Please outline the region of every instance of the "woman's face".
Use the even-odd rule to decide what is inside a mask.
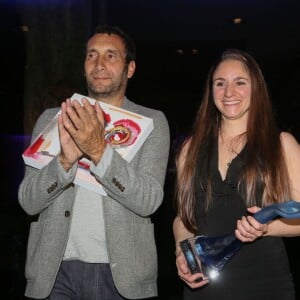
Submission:
[[[213,96],[214,102],[216,106],[221,113],[224,119],[229,119],[234,120],[236,119],[247,118],[249,108],[250,104],[251,94],[251,80],[248,72],[245,67],[240,61],[232,59],[228,59],[220,63],[216,69],[213,75]]]

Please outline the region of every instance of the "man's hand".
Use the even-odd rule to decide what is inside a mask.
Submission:
[[[71,100],[67,100],[67,101],[62,103],[61,108],[61,113],[58,117],[58,126],[59,136],[61,147],[61,152],[59,156],[60,161],[63,167],[66,171],[69,171],[76,162],[83,156],[83,152],[78,148],[75,142],[64,125],[64,123],[71,122],[68,120],[68,116],[66,111],[67,107],[67,103]]]
[[[76,154],[74,152],[74,159],[77,155],[77,160],[80,156],[78,154],[82,154],[91,160],[96,164],[99,162],[105,150],[106,144],[104,136],[104,119],[102,110],[98,104],[93,105],[83,97],[82,101],[82,105],[76,100],[72,101],[68,99],[65,103],[62,104],[62,125],[74,142],[76,146]]]

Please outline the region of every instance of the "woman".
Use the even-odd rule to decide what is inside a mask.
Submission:
[[[267,87],[260,68],[254,59],[248,53],[232,49],[224,52],[209,73],[203,98],[197,114],[191,135],[186,139],[176,160],[178,174],[176,187],[177,203],[177,215],[173,224],[174,237],[176,242],[176,262],[179,277],[185,282],[183,296],[184,300],[203,299],[257,299],[283,299],[287,300],[295,299],[294,285],[284,244],[282,237],[300,236],[300,219],[289,220],[277,219],[265,224],[260,224],[251,215],[261,208],[273,203],[286,202],[292,199],[300,202],[300,146],[294,137],[286,132],[279,132],[274,121]],[[227,262],[219,277],[214,280],[195,280],[203,277],[202,273],[191,274],[179,244],[181,240],[197,235],[219,236],[235,231],[235,236],[245,244],[240,251]]]

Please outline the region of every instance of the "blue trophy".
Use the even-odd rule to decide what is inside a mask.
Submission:
[[[195,273],[200,272],[210,279],[213,279],[217,277],[224,266],[239,250],[243,244],[240,240],[236,238],[234,233],[233,233],[222,236],[207,237],[205,236],[198,236],[181,241],[180,245],[189,266],[191,273]],[[257,221],[263,224],[278,217],[289,219],[300,218],[300,203],[293,200],[291,200],[285,203],[276,203],[268,206],[253,215],[253,216]]]

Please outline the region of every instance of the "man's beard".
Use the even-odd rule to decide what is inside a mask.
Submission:
[[[114,90],[112,89],[98,90],[100,89],[94,88],[96,87],[88,83],[88,90],[89,96],[93,97],[91,98],[97,98],[95,99],[102,98],[108,98],[114,94]]]
[[[90,97],[98,99],[102,98],[106,99],[111,97],[118,93],[122,88],[124,83],[122,80],[117,84],[114,82],[107,86],[99,86],[96,84],[94,84],[92,80],[89,80],[88,76],[86,80],[88,92]]]

